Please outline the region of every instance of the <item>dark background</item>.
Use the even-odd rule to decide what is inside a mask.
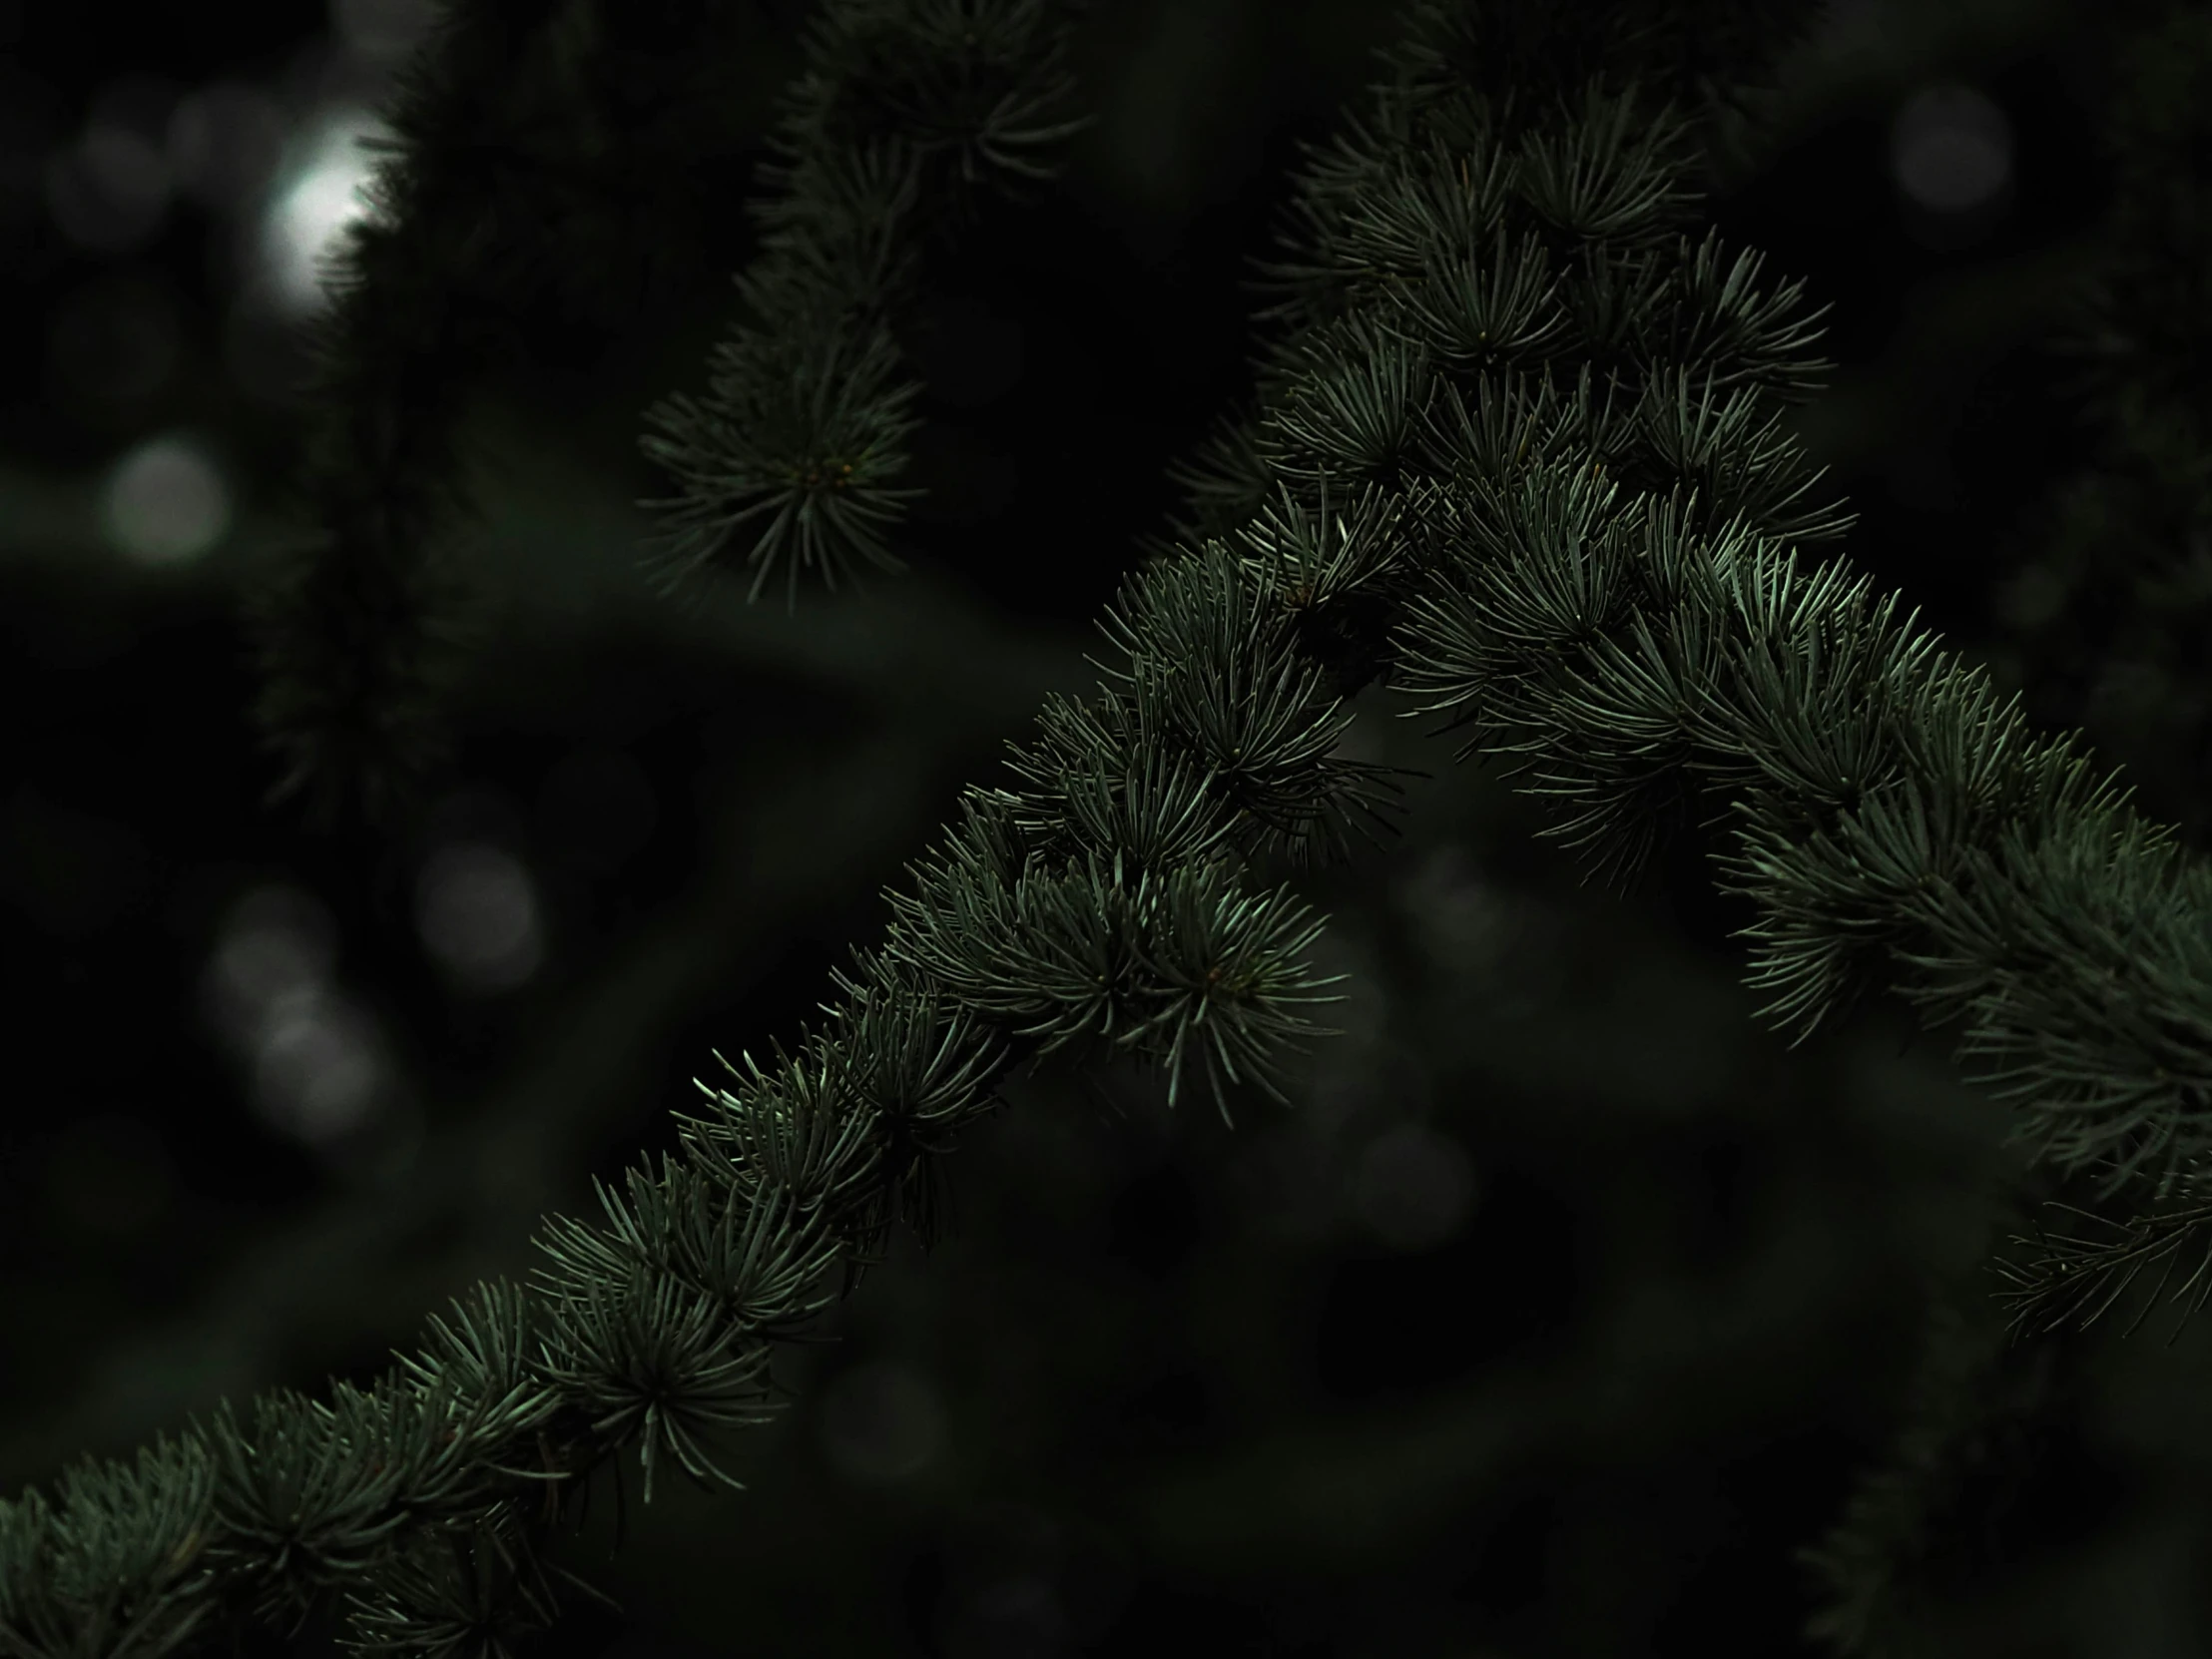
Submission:
[[[467,458],[485,520],[450,550],[490,576],[504,608],[463,698],[460,782],[403,834],[331,840],[265,807],[236,594],[278,536],[299,433],[294,335],[256,296],[252,245],[319,108],[375,97],[405,19],[392,8],[0,4],[0,339],[10,391],[0,425],[0,947],[11,1054],[0,1137],[0,1491],[48,1481],[77,1453],[121,1454],[224,1397],[371,1373],[477,1277],[527,1271],[534,1224],[659,1147],[721,1053],[795,1040],[848,945],[880,936],[880,896],[1053,689],[1088,690],[1092,620],[1175,498],[1161,473],[1241,385],[1249,299],[1239,290],[1298,151],[1363,83],[1387,10],[1356,0],[1137,0],[1100,6],[1082,67],[1099,122],[1060,185],[933,268],[910,575],[801,602],[661,604],[632,564],[655,476],[634,449],[644,406],[700,379],[750,239],[739,208],[804,7],[763,7],[720,148],[668,180],[653,282],[525,313],[521,358],[471,373]],[[581,1609],[556,1640],[574,1652],[1018,1655],[1187,1651],[1457,1658],[1796,1652],[1809,1592],[1790,1552],[1817,1539],[1898,1420],[1922,1276],[1966,1273],[1989,1246],[2005,1121],[1892,1005],[1791,1048],[1761,1025],[1697,844],[1676,846],[1630,899],[1583,887],[1529,806],[1371,691],[1354,734],[1366,753],[1427,768],[1397,842],[1302,886],[1333,919],[1318,958],[1348,975],[1336,1037],[1295,1068],[1294,1107],[1169,1113],[1149,1075],[1031,1078],[952,1160],[956,1234],[924,1263],[912,1244],[778,1367],[795,1403],[732,1450],[746,1494],[664,1490],[614,1554],[608,1502],[568,1555],[626,1605],[621,1620]],[[1714,185],[1722,230],[1828,305],[1834,384],[1796,423],[1860,517],[1849,552],[1961,647],[2002,661],[1998,584],[2082,441],[2044,345],[2068,280],[2096,260],[2109,180],[2092,144],[2115,17],[2101,6],[1843,5],[1791,74],[1777,126]],[[2050,1489],[1991,1570],[1951,1588],[1942,1652],[2147,1658],[2208,1652],[2205,1347],[2149,1329],[2096,1347],[2091,1405],[2036,1456]],[[227,82],[293,147],[270,169],[187,180],[177,106]],[[210,499],[226,528],[191,550],[148,543],[132,501]]]

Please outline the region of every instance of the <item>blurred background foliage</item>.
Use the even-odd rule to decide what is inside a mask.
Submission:
[[[1390,12],[1369,0],[1124,0],[1099,6],[1081,61],[1099,121],[1052,192],[989,220],[931,279],[909,576],[783,606],[657,600],[637,570],[640,410],[699,376],[751,236],[740,208],[806,4],[608,6],[604,67],[642,136],[544,229],[560,253],[508,355],[468,384],[467,467],[483,517],[448,547],[499,600],[461,701],[459,781],[398,833],[321,835],[264,806],[239,593],[283,536],[314,252],[348,213],[379,91],[425,20],[414,0],[163,9],[0,0],[0,241],[11,287],[1,442],[0,940],[12,1053],[0,1154],[0,1491],[49,1480],[76,1453],[120,1454],[225,1396],[370,1374],[478,1276],[526,1272],[534,1224],[658,1147],[712,1057],[795,1035],[848,945],[880,936],[880,893],[1053,690],[1088,691],[1092,620],[1174,499],[1163,475],[1242,380],[1246,275],[1298,152],[1363,85]],[[1811,1652],[1801,1565],[1906,1413],[1928,1287],[1983,1284],[2021,1175],[2001,1117],[1893,1006],[1790,1050],[1762,1028],[1694,837],[1624,902],[1583,887],[1530,809],[1370,691],[1353,732],[1370,756],[1427,768],[1395,843],[1301,884],[1332,919],[1321,956],[1350,994],[1285,1110],[1169,1114],[1149,1074],[1030,1077],[950,1162],[955,1234],[925,1262],[911,1242],[778,1367],[794,1403],[735,1452],[749,1493],[629,1502],[617,1551],[611,1479],[569,1554],[625,1611],[578,1608],[551,1645],[575,1653],[1019,1656],[1165,1651],[1463,1659]],[[1850,552],[1968,652],[2136,769],[2146,811],[2197,829],[2202,768],[2172,710],[2196,683],[2184,648],[2147,698],[2095,694],[2095,638],[2044,648],[2020,584],[2092,450],[2055,336],[2114,247],[2113,44],[2146,7],[2025,0],[1839,0],[1764,132],[1715,168],[1718,223],[1828,304],[1836,382],[1797,422],[1861,517]],[[2092,1331],[1925,1571],[1931,1652],[2160,1659],[2212,1652],[2212,1360],[2202,1326]],[[725,95],[655,126],[656,49],[711,9],[743,40]]]

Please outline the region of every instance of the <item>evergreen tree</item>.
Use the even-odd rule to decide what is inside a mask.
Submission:
[[[598,1189],[604,1219],[546,1216],[530,1281],[483,1280],[394,1369],[316,1399],[283,1387],[0,1508],[0,1637],[19,1653],[167,1653],[304,1623],[334,1600],[349,1650],[505,1652],[561,1615],[556,1534],[597,1468],[731,1485],[722,1436],[775,1413],[771,1360],[884,1264],[898,1230],[939,1238],[944,1155],[1048,1062],[1093,1077],[1131,1059],[1159,1070],[1167,1105],[1285,1094],[1335,1031],[1312,1014],[1348,976],[1316,971],[1326,914],[1300,892],[1361,860],[1351,830],[1390,830],[1411,769],[1357,754],[1352,701],[1375,689],[1499,758],[1582,867],[1626,888],[1679,833],[1704,837],[1719,891],[1740,903],[1764,1019],[1802,1044],[1875,990],[1898,991],[1931,1027],[1961,1023],[1960,1070],[2010,1111],[2032,1172],[1996,1206],[2066,1191],[2126,1244],[2014,1237],[2023,1314],[2094,1312],[2076,1293],[2198,1238],[2207,1067],[2202,865],[2066,733],[2052,737],[1835,552],[1852,523],[1783,419],[1823,384],[1816,312],[1703,222],[1697,170],[1742,130],[1818,8],[1672,2],[1592,9],[1412,0],[1370,94],[1304,162],[1260,280],[1265,330],[1249,397],[1176,472],[1185,501],[1106,608],[1099,694],[1051,694],[1002,781],[969,785],[950,829],[892,889],[880,943],[853,948],[823,1022],[717,1074],[667,1151]],[[709,390],[656,402],[641,448],[676,481],[645,557],[672,596],[745,588],[877,566],[921,491],[907,477],[919,386],[898,369],[928,272],[987,211],[1018,215],[1086,120],[1064,58],[1087,9],[1035,0],[843,0],[815,19],[756,209],[761,248],[737,286],[746,316],[711,352]],[[566,126],[594,58],[590,7],[504,16],[458,6],[416,60],[375,220],[354,235],[323,343],[305,498],[325,531],[257,603],[265,724],[297,786],[377,821],[435,764],[459,578],[436,562],[432,526],[459,510],[458,380],[515,296],[568,265],[559,236],[485,213],[532,198],[470,175],[534,122]],[[2016,1431],[2063,1392],[2063,1350],[2003,1350],[1976,1291],[1938,1277],[1905,1433],[1817,1553],[1829,1602],[1812,1627],[1840,1653],[1908,1652],[1928,1627],[1924,1567],[2038,1450]],[[2119,391],[2133,440],[2189,470],[2185,407]],[[672,22],[669,47],[710,49],[710,6]],[[2138,129],[2186,145],[2187,101]]]

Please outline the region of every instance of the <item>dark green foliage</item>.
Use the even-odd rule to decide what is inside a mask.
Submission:
[[[2177,1269],[2190,1268],[2171,1295],[2186,1304],[2182,1319],[2203,1309],[2212,1280],[2212,1206],[2199,1202],[2160,1203],[2125,1224],[2074,1205],[2053,1205],[2031,1240],[2017,1237],[2015,1244],[2033,1243],[2041,1254],[2030,1263],[2004,1263],[2011,1290],[2004,1295],[2019,1328],[2042,1332],[2090,1326],[2115,1306],[2147,1267],[2160,1266],[2160,1277],[2127,1329],[2132,1333],[2166,1294]],[[2087,1234],[2050,1231],[2062,1226],[2085,1229]],[[2182,1321],[2176,1320],[2173,1336],[2178,1337]]]
[[[1326,984],[1303,960],[1323,921],[1264,869],[1346,859],[1355,815],[1382,821],[1386,771],[1340,757],[1351,693],[1380,682],[1510,764],[1592,870],[1627,880],[1685,808],[1731,833],[1717,874],[1756,909],[1749,969],[1774,1021],[1808,1033],[1870,988],[1898,989],[1935,1021],[1964,1021],[1961,1049],[2055,1170],[2166,1197],[2207,1152],[2208,879],[2063,738],[2048,740],[1841,561],[1812,561],[1851,524],[1778,419],[1825,371],[1797,284],[1761,291],[1758,259],[1698,233],[1694,166],[1814,8],[1707,4],[1579,10],[1421,0],[1370,108],[1306,168],[1266,282],[1275,301],[1249,417],[1220,427],[1185,477],[1189,519],[1129,580],[1101,624],[1117,661],[1097,698],[1048,700],[1004,787],[970,788],[943,842],[911,867],[880,950],[857,952],[827,1020],[764,1066],[749,1055],[681,1126],[682,1153],[600,1192],[605,1224],[547,1217],[532,1289],[478,1288],[478,1309],[371,1389],[257,1400],[251,1441],[226,1409],[173,1455],[76,1482],[57,1521],[38,1493],[0,1507],[0,1634],[24,1652],[92,1651],[125,1619],[149,1656],[221,1626],[295,1620],[326,1590],[344,1588],[360,1651],[497,1652],[555,1614],[535,1553],[582,1475],[635,1443],[649,1501],[662,1464],[730,1484],[712,1442],[775,1409],[769,1355],[877,1259],[892,1220],[934,1228],[932,1166],[1020,1065],[1051,1055],[1164,1063],[1171,1104],[1191,1066],[1226,1117],[1232,1087],[1275,1085]],[[710,394],[661,405],[645,448],[684,481],[659,558],[681,575],[756,520],[754,595],[773,568],[887,558],[909,418],[890,327],[934,216],[955,224],[978,183],[1047,177],[1065,10],[854,1],[830,7],[788,121],[762,260],[739,283],[754,320],[716,350]],[[1913,1597],[1895,1594],[2005,1416],[2032,1410],[2034,1375],[2005,1372],[1983,1332],[1937,1313],[1908,1433],[1818,1559],[1833,1599],[1815,1632],[1851,1653],[1913,1627]],[[360,412],[394,494],[354,493],[319,595],[412,594],[437,487],[432,443],[400,445],[371,380]],[[429,673],[403,653],[337,703],[391,720]],[[355,294],[376,294],[372,238]]]
[[[283,769],[273,799],[303,795],[317,820],[384,820],[446,756],[440,707],[461,669],[466,591],[429,548],[463,503],[452,445],[465,384],[454,367],[503,348],[498,314],[468,300],[498,286],[481,183],[451,163],[482,116],[482,89],[515,52],[522,25],[480,9],[456,7],[441,14],[437,34],[410,65],[387,116],[396,136],[370,192],[375,212],[353,226],[328,277],[329,308],[315,320],[314,371],[306,390],[315,431],[298,488],[318,536],[281,555],[250,606],[262,686],[254,717]]]
[[[373,1592],[355,1598],[348,1627],[340,1639],[346,1651],[363,1656],[421,1654],[447,1659],[500,1659],[523,1650],[525,1639],[552,1627],[558,1614],[555,1599],[537,1564],[511,1546],[499,1525],[478,1526],[465,1540],[428,1535],[409,1540],[385,1563]]]
[[[2089,466],[2059,482],[2034,513],[2035,536],[2008,588],[2008,673],[2032,670],[2037,714],[2056,725],[2084,721],[2098,742],[2118,753],[2189,847],[2200,844],[2212,799],[2204,787],[2212,672],[2203,654],[2212,515],[2212,358],[2202,302],[2212,265],[2203,212],[2212,184],[2212,132],[2203,91],[2212,81],[2212,21],[2198,8],[2157,6],[2121,39],[2101,138],[2117,186],[2108,224],[2112,256],[2078,300],[2053,348],[2073,361],[2080,417],[2095,439]],[[2063,1206],[2019,1244],[2040,1247],[2015,1271],[2012,1303],[2020,1326],[2084,1325],[2100,1316],[2153,1263],[2163,1269],[2137,1324],[2168,1286],[2201,1306],[2202,1270],[2173,1274],[2205,1249],[2201,1145],[2145,1185],[2124,1221]],[[2108,1015],[2151,1060],[2151,1085],[2129,1102],[2138,1113],[2156,1112],[2153,1097],[2175,1083],[2200,1117],[2208,1098],[2195,1069],[2206,1026],[2179,1006],[2184,976],[2201,971],[2204,936],[2195,875],[2175,852],[2172,882],[2147,878],[2130,897],[2123,935],[2153,974],[2157,995],[2140,1006],[2108,994]],[[2052,952],[2071,951],[2072,936],[2049,941]],[[2071,884],[2086,878],[2071,870],[2053,873]]]
[[[740,562],[753,570],[751,601],[781,564],[794,607],[801,569],[819,568],[830,588],[856,557],[885,570],[903,569],[882,538],[920,491],[900,485],[918,382],[901,380],[894,334],[924,248],[970,218],[983,187],[1011,190],[1055,176],[1054,151],[1089,123],[1063,113],[1073,86],[1061,66],[1070,29],[1086,8],[1072,0],[833,0],[809,35],[810,69],[793,91],[760,182],[771,194],[751,208],[763,231],[764,257],[737,281],[749,318],[713,349],[706,395],[674,394],[649,411],[641,449],[679,481],[680,493],[646,502],[665,524],[646,556],[667,588],[725,557],[748,526],[762,520]]]
[[[388,826],[452,758],[448,705],[491,621],[452,544],[474,527],[456,429],[480,373],[516,359],[527,341],[521,318],[552,296],[572,320],[623,316],[670,287],[688,242],[682,200],[671,188],[730,149],[726,96],[701,71],[729,73],[748,8],[720,2],[692,17],[678,37],[654,39],[654,8],[447,1],[422,48],[402,67],[382,117],[391,129],[366,192],[374,212],[350,226],[326,273],[327,307],[311,321],[311,371],[301,390],[310,439],[294,490],[313,537],[276,553],[247,605],[260,685],[253,718],[279,771],[272,799],[298,799],[316,823]]]
[[[110,1653],[119,1657],[174,1652],[204,1623],[210,1611],[202,1597],[210,1575],[199,1563],[208,1542],[206,1520],[215,1474],[207,1446],[198,1434],[140,1449],[137,1468],[87,1459],[63,1474],[54,1506],[35,1490],[10,1507],[0,1528],[0,1635],[12,1653]]]
[[[2056,1379],[2070,1338],[2134,1296],[2131,1333],[2165,1300],[2180,1303],[2174,1337],[2208,1291],[2202,1014],[2189,1007],[2206,970],[2202,864],[2186,862],[2171,831],[2118,825],[2109,799],[2076,811],[2110,832],[2034,849],[2008,826],[2015,890],[2047,890],[2053,900],[2027,925],[2007,907],[1964,916],[1984,982],[2003,987],[2002,1012],[1973,1019],[1966,1046],[2003,1061],[1989,1080],[2028,1110],[2043,1150],[2063,1167],[2103,1169],[2094,1205],[2046,1197],[1997,1258],[1999,1323],[1981,1284],[1942,1287],[1923,1342],[1919,1379],[1889,1460],[1870,1471],[1812,1562],[1826,1603],[1810,1630],[1838,1654],[1896,1659],[1929,1651],[1930,1563],[1947,1544],[1989,1533],[2070,1399]],[[2008,590],[2008,676],[2033,670],[2035,714],[2055,725],[2086,719],[2194,842],[2204,820],[2202,616],[2189,595],[2208,520],[2203,309],[2187,295],[2201,288],[2207,251],[2200,221],[2208,157],[2202,91],[2212,73],[2212,31],[2196,7],[2168,9],[2124,41],[2109,99],[2105,145],[2117,175],[2112,264],[2089,285],[2056,348],[2080,364],[2074,385],[2099,442],[2092,467],[2058,484]],[[1888,813],[1880,841],[1837,848],[1829,879],[1839,900],[1879,856],[1893,880],[1925,866],[1923,848],[1949,839],[1955,807],[1939,822]],[[1956,760],[1986,767],[1991,700],[1981,686],[1942,724]],[[1854,912],[1835,903],[1800,923],[1807,941]],[[2089,949],[2116,953],[2135,979],[2082,968]],[[1943,989],[1914,993],[1940,1008],[1968,983],[1951,962]]]

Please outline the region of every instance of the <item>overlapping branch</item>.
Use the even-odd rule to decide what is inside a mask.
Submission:
[[[246,600],[260,683],[253,713],[264,745],[282,765],[271,800],[302,797],[317,820],[385,819],[451,752],[444,709],[479,621],[475,595],[453,563],[433,556],[431,540],[463,523],[469,502],[454,447],[469,374],[509,351],[515,277],[510,207],[480,167],[484,130],[520,120],[527,91],[560,83],[588,46],[573,21],[453,0],[400,74],[384,115],[392,133],[366,195],[371,212],[351,224],[325,268],[326,308],[312,320],[312,376],[304,389],[310,430],[297,488],[309,534],[278,553]]]
[[[299,798],[315,820],[384,823],[438,774],[452,754],[451,701],[490,622],[487,594],[454,551],[477,518],[459,447],[464,405],[482,374],[518,358],[521,317],[551,297],[572,317],[622,318],[663,292],[688,256],[687,193],[750,137],[729,89],[760,22],[744,3],[688,9],[680,35],[664,7],[563,0],[517,6],[448,0],[386,98],[365,216],[351,223],[324,262],[324,306],[308,322],[311,374],[301,390],[307,439],[287,514],[308,526],[304,537],[275,551],[246,594],[246,619],[259,673],[253,720],[279,769],[272,799]]]
[[[808,36],[809,68],[789,97],[752,212],[762,229],[763,256],[736,279],[749,315],[712,349],[706,394],[675,393],[648,410],[640,448],[678,481],[678,493],[641,502],[662,522],[645,553],[650,570],[671,591],[700,568],[726,561],[752,568],[751,600],[781,564],[794,607],[801,569],[819,568],[830,588],[857,559],[891,572],[905,568],[883,539],[921,490],[901,485],[919,382],[902,377],[893,326],[908,303],[928,240],[964,222],[984,188],[1013,192],[1054,177],[1059,149],[1092,119],[1065,113],[1074,86],[1062,65],[1071,32],[1089,0],[830,0]]]
[[[635,18],[603,16],[597,0],[509,7],[449,0],[389,97],[365,215],[326,259],[327,306],[311,322],[312,377],[304,390],[311,429],[296,489],[309,534],[276,554],[246,600],[260,683],[253,718],[281,769],[271,799],[302,798],[317,821],[385,822],[451,759],[450,702],[489,623],[486,598],[449,545],[475,517],[457,444],[472,377],[514,356],[523,304],[555,284],[573,306],[615,260],[652,261],[608,244],[652,238],[633,189],[606,189],[598,153],[633,136],[614,127],[610,41],[639,33]],[[833,573],[853,552],[883,558],[879,534],[914,492],[897,487],[913,385],[896,381],[897,355],[886,331],[927,229],[957,227],[979,187],[1049,177],[1053,149],[1086,122],[1053,113],[1070,92],[1058,60],[1084,0],[834,0],[805,39],[809,67],[788,102],[755,212],[765,248],[738,284],[757,321],[715,347],[708,394],[672,396],[649,413],[645,450],[680,479],[647,561],[672,578],[712,556],[739,527],[767,515],[755,547],[763,575],[785,553]],[[707,58],[734,75],[734,7],[691,8],[685,34],[655,43],[654,62]],[[703,133],[697,107],[730,95],[695,73],[672,108],[620,113]]]
[[[649,1483],[664,1461],[714,1479],[709,1440],[773,1407],[767,1348],[824,1306],[826,1276],[863,1270],[938,1154],[1024,1060],[1123,1052],[1200,1070],[1225,1108],[1230,1085],[1268,1086],[1322,988],[1300,959],[1320,923],[1286,890],[1260,891],[1251,870],[1266,855],[1333,856],[1386,780],[1336,755],[1350,690],[1380,678],[1517,762],[1597,867],[1632,874],[1670,805],[1714,804],[1736,832],[1722,878],[1757,904],[1753,973],[1802,1033],[1884,982],[1969,1027],[1966,1047],[2055,1164],[2128,1176],[2203,1146],[2211,995],[2203,877],[2062,740],[2037,743],[1980,680],[1834,563],[1801,569],[1798,554],[1846,527],[1761,401],[1801,394],[1818,376],[1794,290],[1761,295],[1756,263],[1685,235],[1696,125],[1680,99],[1722,68],[1632,7],[1569,43],[1587,73],[1542,98],[1515,64],[1550,8],[1429,3],[1367,124],[1304,183],[1316,230],[1295,252],[1287,335],[1262,363],[1260,414],[1216,447],[1240,470],[1208,480],[1215,530],[1166,550],[1127,583],[1104,626],[1127,665],[1097,700],[1051,703],[1008,788],[970,789],[958,824],[898,894],[884,944],[858,953],[827,1022],[769,1066],[746,1060],[682,1128],[683,1154],[603,1195],[604,1226],[550,1219],[533,1290],[483,1287],[406,1372],[332,1402],[264,1401],[250,1442],[228,1417],[142,1464],[142,1483],[74,1477],[58,1510],[35,1493],[0,1512],[0,1629],[43,1652],[134,1622],[145,1653],[169,1651],[220,1603],[229,1618],[282,1616],[323,1586],[353,1586],[353,1642],[528,1627],[543,1580],[518,1569],[582,1473],[635,1445]],[[1708,20],[1701,51],[1734,42],[1739,75],[1761,67],[1778,25],[1731,35]]]

